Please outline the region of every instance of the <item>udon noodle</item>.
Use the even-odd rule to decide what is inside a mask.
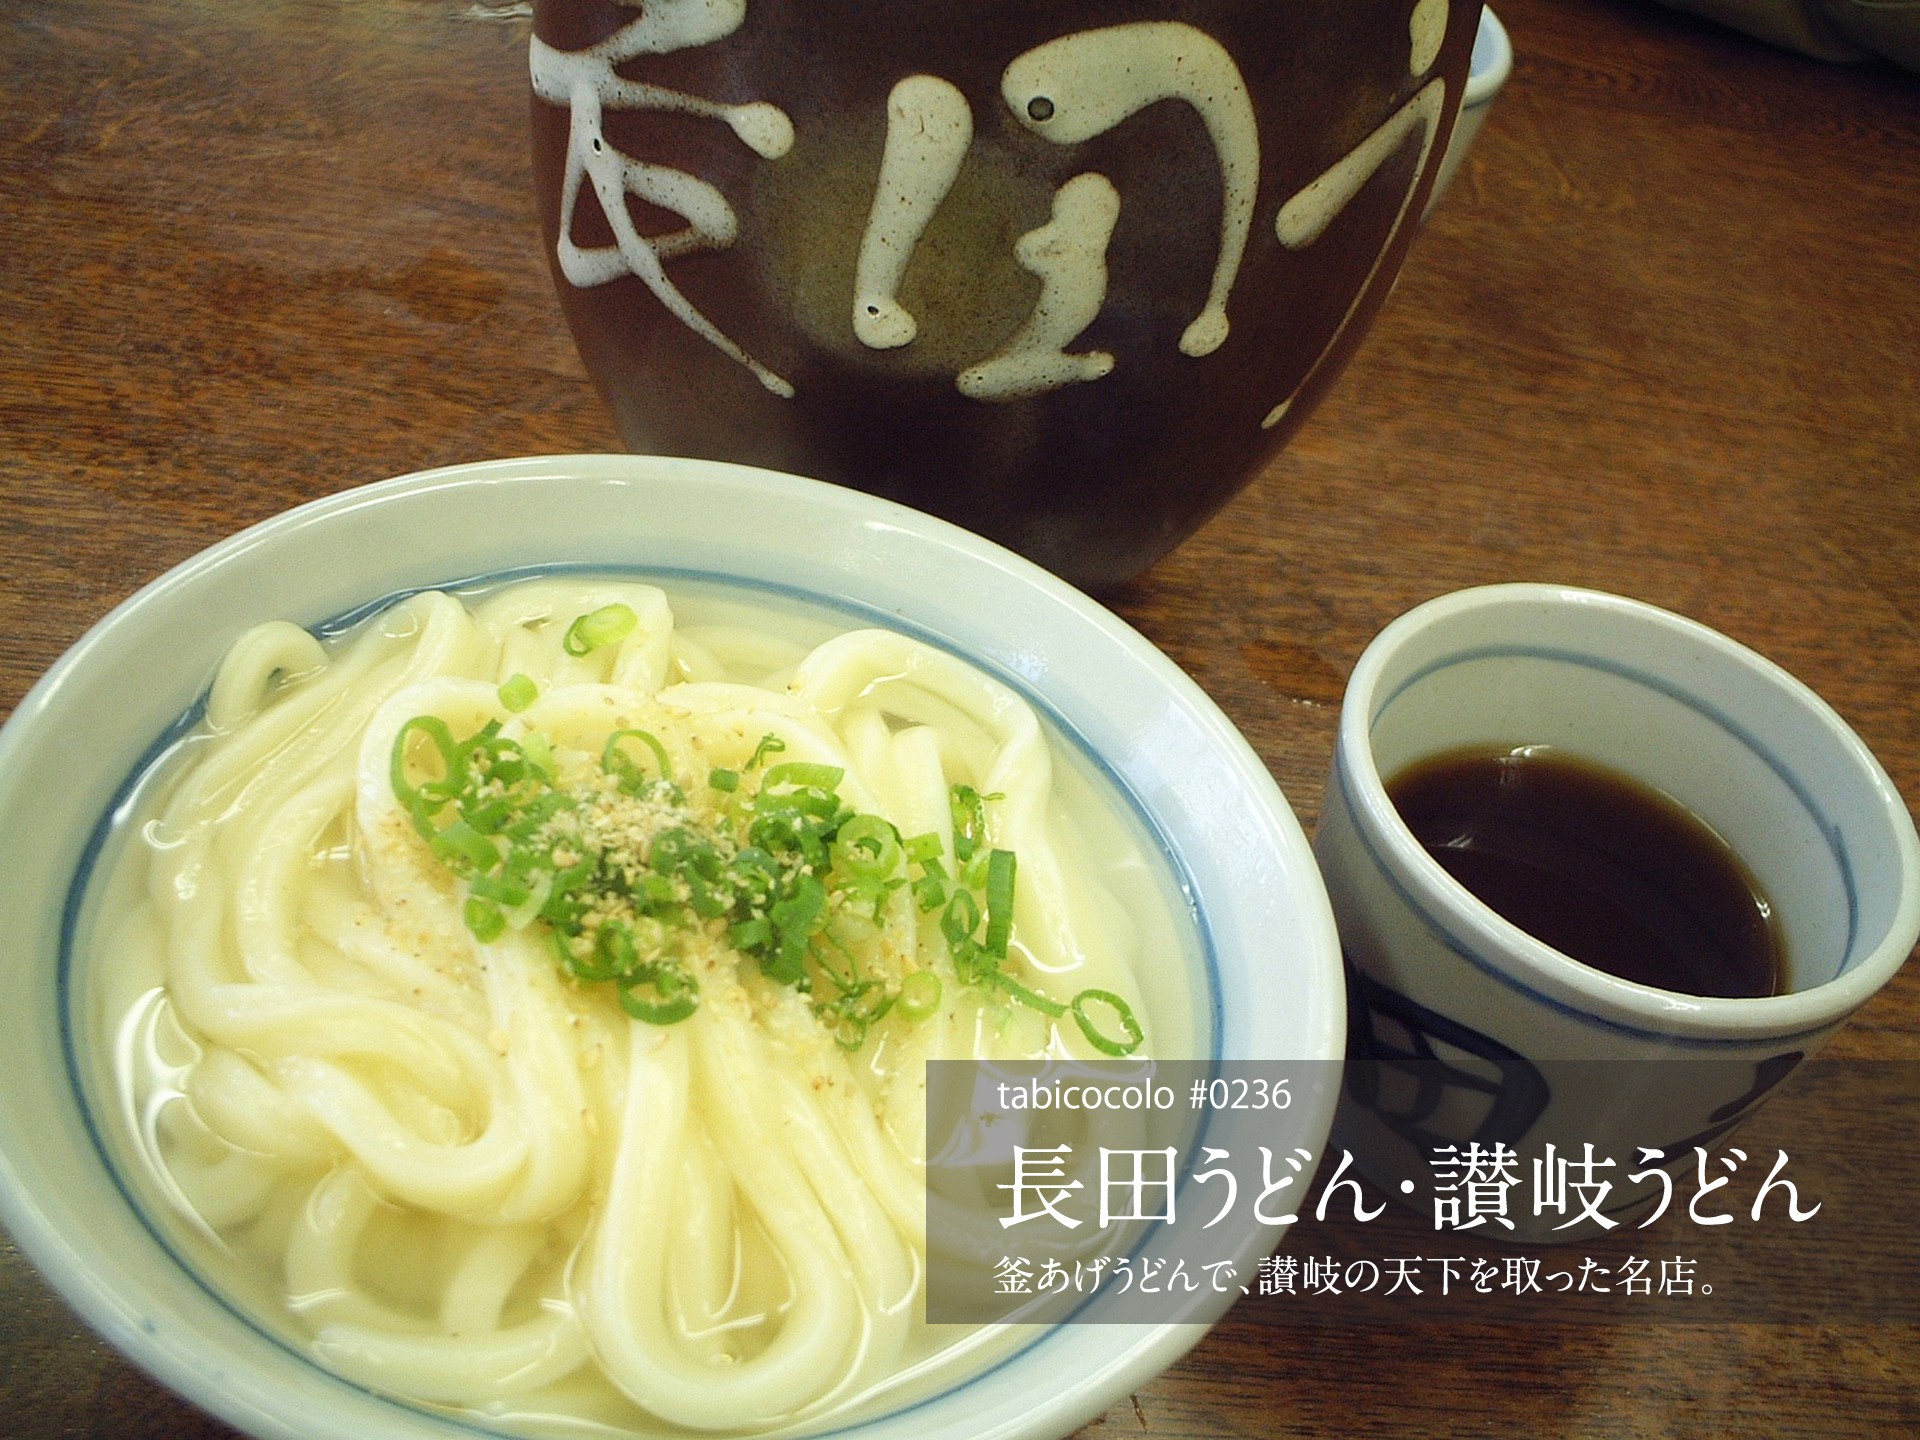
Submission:
[[[204,722],[141,786],[92,928],[100,1025],[114,1040],[118,1103],[157,1188],[197,1234],[329,1367],[416,1401],[559,1422],[749,1432],[814,1423],[971,1343],[925,1324],[924,1061],[1146,1051],[1160,1038],[1137,976],[1170,923],[1138,918],[1163,900],[1139,853],[1113,855],[1114,820],[1062,800],[1094,789],[1062,772],[1035,712],[1013,691],[933,646],[874,628],[817,637],[715,601],[689,626],[659,589],[619,578],[553,575],[458,595],[416,593],[327,642],[284,622],[262,625],[236,643],[208,693]],[[809,865],[753,827],[786,804],[822,812],[825,838]]]

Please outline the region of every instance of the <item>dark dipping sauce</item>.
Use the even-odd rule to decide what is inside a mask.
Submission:
[[[1543,746],[1451,751],[1416,763],[1387,782],[1388,796],[1413,833],[1441,865],[1480,900],[1530,935],[1582,963],[1631,981],[1699,997],[1758,997],[1785,989],[1785,950],[1771,903],[1745,864],[1712,828],[1665,793],[1605,767]]]

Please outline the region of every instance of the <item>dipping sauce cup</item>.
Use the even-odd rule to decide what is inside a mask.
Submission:
[[[1881,766],[1830,706],[1771,661],[1700,624],[1628,598],[1546,585],[1499,585],[1442,596],[1393,621],[1365,650],[1349,682],[1315,850],[1335,909],[1349,976],[1350,1049],[1336,1139],[1389,1195],[1425,1193],[1437,1147],[1511,1146],[1523,1167],[1546,1152],[1615,1158],[1607,1214],[1617,1219],[1647,1210],[1661,1183],[1624,1184],[1627,1173],[1692,1164],[1897,972],[1920,934],[1920,845],[1910,813]],[[1415,763],[1465,747],[1549,747],[1663,791],[1724,839],[1770,898],[1787,953],[1780,993],[1745,997],[1695,995],[1620,978],[1559,952],[1479,900],[1422,845],[1389,798],[1390,782]],[[1590,1234],[1553,1212],[1517,1215],[1499,1238],[1563,1240]]]

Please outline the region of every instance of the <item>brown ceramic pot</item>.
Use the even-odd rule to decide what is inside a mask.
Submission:
[[[631,449],[755,463],[875,491],[982,531],[1089,589],[1107,588],[1141,571],[1216,512],[1298,425],[1356,343],[1399,268],[1454,120],[1481,4],[1476,0],[538,0],[531,56],[534,172],[555,284],[582,355]]]

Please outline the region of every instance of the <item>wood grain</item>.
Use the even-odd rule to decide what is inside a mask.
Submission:
[[[1408,605],[1463,584],[1556,579],[1627,593],[1685,612],[1773,656],[1827,697],[1874,749],[1908,798],[1920,792],[1920,89],[1890,66],[1825,67],[1635,0],[1500,0],[1520,58],[1476,149],[1428,226],[1373,334],[1294,445],[1197,537],[1114,599],[1117,608],[1207,688],[1253,741],[1310,829],[1317,812],[1344,678],[1369,636]],[[0,492],[0,713],[106,609],[177,560],[291,504],[406,470],[502,455],[618,447],[560,321],[536,241],[524,132],[526,23],[508,7],[439,0],[193,5],[0,3]],[[1912,1326],[1271,1326],[1248,1302],[1175,1367],[1086,1431],[1086,1437],[1391,1436],[1905,1436],[1920,1432],[1920,1337]],[[0,1255],[0,1428],[21,1437],[205,1440],[232,1433],[169,1396],[92,1339],[10,1248]],[[1834,1043],[1840,1057],[1920,1060],[1920,968],[1909,967]]]

